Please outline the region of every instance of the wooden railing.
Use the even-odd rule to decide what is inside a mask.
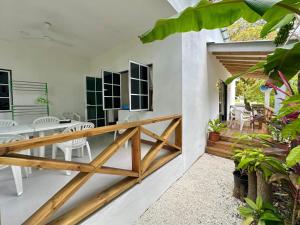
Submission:
[[[44,224],[67,225],[76,224],[83,220],[127,190],[139,183],[149,175],[176,157],[181,154],[182,140],[182,119],[180,115],[174,115],[155,118],[146,120],[91,129],[67,134],[68,133],[54,135],[6,144],[0,145],[0,164],[59,170],[67,170],[78,171],[80,172],[23,223],[25,225],[37,225]],[[95,136],[116,131],[118,130],[126,130],[117,139],[102,151],[89,163],[68,162],[61,160],[53,160],[45,158],[16,154],[14,153],[25,149],[29,149],[67,141],[79,138]],[[55,219],[51,220],[54,213],[58,210],[95,174],[107,174],[124,176],[125,178],[93,197],[77,205],[63,215]],[[132,170],[128,170],[103,166],[119,149],[128,139],[132,139],[131,140]],[[161,135],[156,134],[142,126],[155,123],[158,123],[172,120]],[[152,146],[145,156],[141,158],[141,142]],[[141,139],[141,132],[157,141],[153,142]],[[169,154],[158,157],[159,153],[163,149],[169,150]],[[172,133],[175,133],[175,143],[172,143],[168,140]]]

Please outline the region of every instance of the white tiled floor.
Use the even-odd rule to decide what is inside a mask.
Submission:
[[[78,173],[73,171],[71,176],[66,176],[62,171],[44,170],[38,170],[34,169],[32,174],[28,179],[24,178],[23,183],[24,192],[22,196],[18,197],[16,195],[15,188],[10,168],[0,171],[0,194],[1,216],[1,225],[18,225],[25,221],[28,217],[62,187]],[[123,178],[121,176],[103,175],[98,174],[93,176],[61,209],[55,216],[57,216],[61,214],[81,200],[94,195],[114,183]],[[104,165],[125,169],[131,169],[131,149],[123,147]],[[105,136],[93,138],[89,140],[92,150],[92,156],[94,157],[113,141],[113,135],[110,134]],[[88,158],[85,153],[85,158],[78,158],[74,157],[72,161],[77,161],[88,162]],[[150,146],[142,145],[142,155],[146,154]],[[51,149],[47,150],[47,155],[51,155]],[[57,156],[62,158],[62,153]]]

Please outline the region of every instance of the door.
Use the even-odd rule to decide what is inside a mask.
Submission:
[[[97,127],[105,126],[106,124],[106,114],[104,110],[103,109],[103,105],[102,98],[103,100],[102,82],[102,78],[87,76],[86,79],[86,121],[91,122]]]
[[[224,81],[220,80],[219,83],[219,117],[221,121],[226,121],[227,119],[227,97],[228,87],[225,83]]]

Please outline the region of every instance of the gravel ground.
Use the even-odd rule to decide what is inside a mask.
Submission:
[[[136,225],[194,225],[198,224],[209,225],[240,225],[242,222],[238,215],[237,209],[240,204],[241,203],[232,197],[233,179],[232,173],[234,166],[233,161],[206,154],[204,154],[186,173],[183,177],[178,180],[175,184],[162,195],[160,199],[147,210],[135,224]]]

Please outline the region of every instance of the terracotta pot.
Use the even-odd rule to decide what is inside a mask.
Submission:
[[[215,142],[219,141],[220,139],[220,133],[216,132],[209,132],[209,140]]]

